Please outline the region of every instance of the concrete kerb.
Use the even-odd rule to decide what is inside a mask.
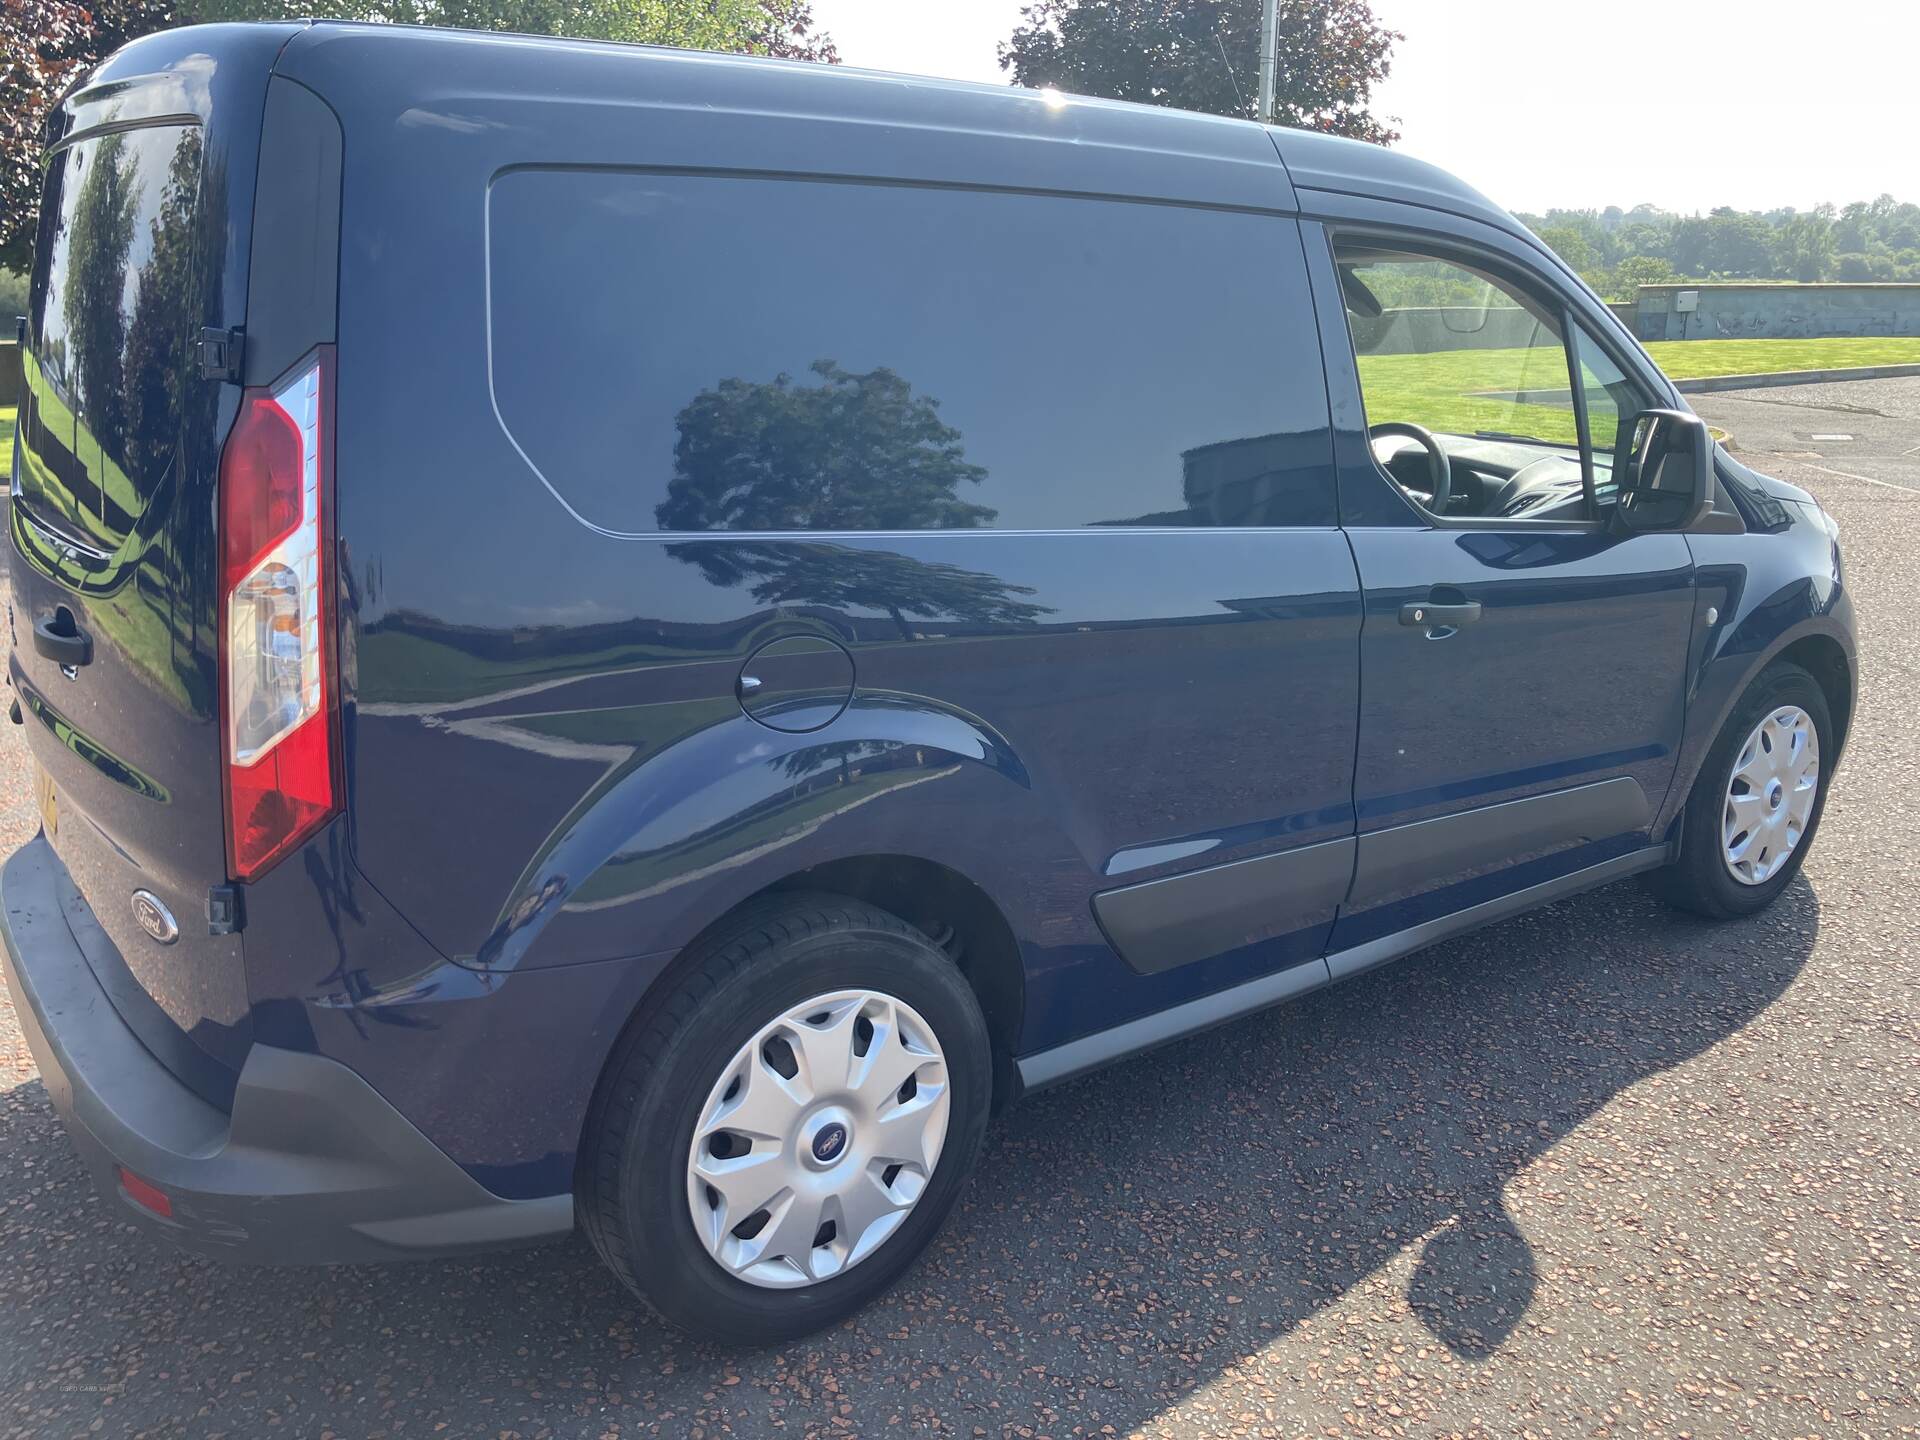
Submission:
[[[1920,364],[1887,365],[1702,377],[1673,382],[1681,393],[1709,393],[1717,391],[1916,376],[1920,374]]]

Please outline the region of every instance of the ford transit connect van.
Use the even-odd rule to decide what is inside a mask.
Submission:
[[[546,1240],[581,1227],[627,1285],[678,1325],[739,1340],[789,1337],[839,1318],[899,1277],[954,1205],[995,1105],[1577,891],[1641,873],[1681,907],[1730,918],[1768,905],[1807,855],[1855,703],[1854,629],[1833,526],[1812,499],[1729,458],[1605,308],[1509,215],[1438,170],[1382,148],[1199,115],[806,65],[493,35],[323,24],[190,28],[133,43],[90,74],[53,116],[33,272],[8,543],[12,700],[37,766],[43,832],[4,867],[5,972],[50,1094],[113,1204],[195,1251],[252,1262],[371,1260]]]

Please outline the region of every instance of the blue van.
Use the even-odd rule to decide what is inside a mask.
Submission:
[[[6,975],[50,1095],[113,1204],[194,1251],[251,1262],[362,1261],[539,1241],[582,1230],[627,1286],[678,1326],[758,1342],[830,1324],[899,1278],[954,1206],[995,1106],[1529,908],[1636,873],[1691,911],[1733,918],[1771,903],[1804,860],[1856,701],[1855,642],[1834,527],[1815,501],[1727,456],[1605,307],[1510,216],[1433,167],[1360,143],[1163,110],[797,64],[382,25],[187,28],[127,46],[67,96],[51,122],[9,521],[12,712],[35,756],[43,832],[4,866]]]

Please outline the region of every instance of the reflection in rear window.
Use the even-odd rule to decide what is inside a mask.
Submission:
[[[180,406],[191,381],[192,333],[198,287],[193,246],[201,161],[201,133],[196,126],[159,126],[105,134],[56,151],[49,164],[34,269],[21,425],[20,490],[37,517],[86,543],[110,551],[124,538],[171,471],[180,440]]]
[[[584,171],[514,171],[495,181],[490,198],[490,322],[495,400],[508,431],[537,472],[586,520],[616,532],[1063,529],[1084,526],[1332,525],[1334,518],[1326,401],[1297,230],[1292,219],[1159,205],[900,186]]]

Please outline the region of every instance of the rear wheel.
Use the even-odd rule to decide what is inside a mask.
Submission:
[[[756,903],[690,954],[680,980],[622,1040],[590,1114],[578,1189],[583,1225],[604,1260],[654,1311],[683,1328],[729,1341],[760,1343],[792,1338],[839,1320],[890,1286],[938,1231],[977,1155],[992,1094],[987,1030],[973,993],[948,958],[918,931],[875,907],[827,895],[788,895]]]
[[[1757,912],[1771,903],[1799,871],[1823,812],[1834,746],[1831,716],[1823,691],[1807,671],[1784,661],[1766,669],[1743,696],[1711,750],[1688,799],[1680,860],[1648,877],[1657,894],[1676,907],[1713,918],[1732,918]]]

